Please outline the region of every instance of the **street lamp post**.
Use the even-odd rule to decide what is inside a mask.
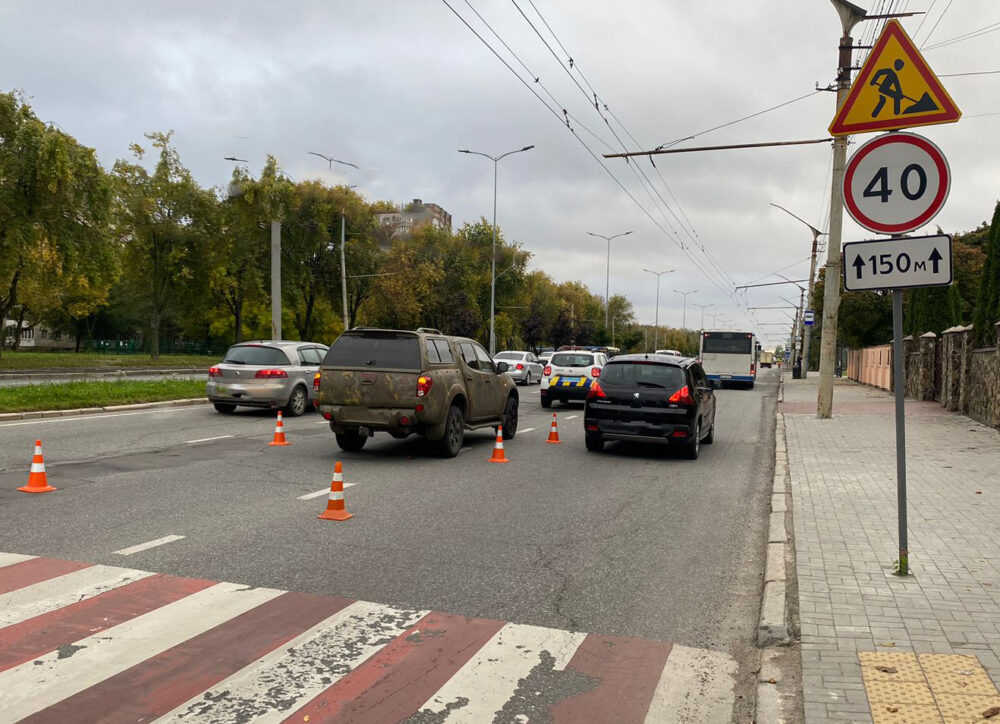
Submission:
[[[714,306],[711,304],[703,304],[705,305],[695,303],[694,306],[701,308],[701,319],[700,326],[701,330],[704,330],[704,323],[705,309]]]
[[[496,156],[461,148],[458,152],[463,153],[483,156],[493,161],[494,165],[493,223],[492,228],[491,288],[490,295],[490,310],[489,353],[492,359],[495,355],[495,297],[496,275],[496,237],[497,229],[496,220],[497,198],[497,174],[498,162],[505,157],[515,153],[523,152],[533,149],[534,144]]]
[[[591,232],[587,232],[587,234],[596,237],[605,239],[607,242],[607,256],[606,279],[605,312],[605,329],[608,329],[609,306],[610,302],[609,289],[610,267],[610,243],[613,239],[633,233],[632,230],[613,235],[609,237],[604,235]]]
[[[349,321],[347,299],[347,280],[345,254],[346,232],[346,209],[342,209],[342,213],[340,254],[342,305],[342,319],[344,331],[348,331]],[[309,155],[314,155],[328,161],[329,168],[332,169],[332,163],[336,163],[357,169],[361,168],[355,164],[336,159],[321,153],[309,151]],[[355,188],[353,185],[347,187],[348,189]]]
[[[656,303],[654,329],[654,352],[658,346],[658,322],[659,300],[659,289],[660,277],[665,274],[674,272],[674,269],[661,271],[659,272],[644,268],[643,271],[652,274],[656,276]]]
[[[697,290],[688,291],[684,292],[676,290],[672,290],[676,293],[682,295],[684,299],[682,328],[686,330],[686,299],[689,294],[696,293]]]
[[[818,237],[827,233],[820,231],[790,211],[779,205],[772,203],[769,204],[787,213],[807,226],[811,231],[813,236],[811,250],[811,260],[809,277],[808,281],[807,302],[812,305],[815,271],[817,257]],[[803,346],[803,355],[804,363],[802,367],[801,375],[803,379],[807,378],[807,374],[809,363],[809,355],[812,327],[810,324],[804,333]]]

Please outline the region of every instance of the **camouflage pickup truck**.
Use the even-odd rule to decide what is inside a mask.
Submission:
[[[506,362],[495,363],[483,347],[471,339],[444,335],[436,330],[423,328],[414,331],[356,328],[344,333],[332,344],[321,365],[314,383],[317,410],[327,419],[341,449],[358,452],[376,431],[384,431],[399,439],[417,433],[436,443],[444,457],[455,457],[462,447],[465,431],[502,425],[504,439],[514,438],[517,428],[519,396],[514,382],[508,374]]]

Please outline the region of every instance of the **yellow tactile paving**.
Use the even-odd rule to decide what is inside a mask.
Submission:
[[[1000,694],[974,655],[918,654],[902,652],[859,652],[858,656],[871,711],[875,724],[923,724],[927,722],[935,724],[968,724],[979,721],[1000,721],[983,719],[982,714],[992,707],[1000,707]],[[894,671],[880,671],[878,667],[886,667]]]
[[[964,717],[966,721],[985,721],[980,714],[993,707],[1000,707],[1000,696],[975,696],[963,694],[936,694],[937,703],[943,717],[959,719]],[[991,721],[997,721],[994,717]]]
[[[919,664],[916,655],[912,653],[860,652],[859,657],[865,679],[870,677],[876,680],[883,680],[917,682],[925,682],[924,673]],[[880,671],[876,667],[883,667],[893,668],[897,671],[891,674]]]
[[[942,724],[942,719],[936,706],[922,706],[900,703],[900,704],[871,706],[872,716],[874,724]]]

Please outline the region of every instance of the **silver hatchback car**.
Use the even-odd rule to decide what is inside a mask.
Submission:
[[[309,406],[313,393],[313,379],[328,348],[318,343],[280,340],[247,342],[234,345],[228,350],[223,361],[209,369],[209,378],[206,389],[207,396],[219,413],[232,413],[238,405],[276,409],[281,408],[290,416],[301,416]]]

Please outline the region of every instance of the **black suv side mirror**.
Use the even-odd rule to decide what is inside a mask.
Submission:
[[[506,362],[500,361],[496,363],[496,370],[498,374],[506,373],[509,369],[509,364]]]

